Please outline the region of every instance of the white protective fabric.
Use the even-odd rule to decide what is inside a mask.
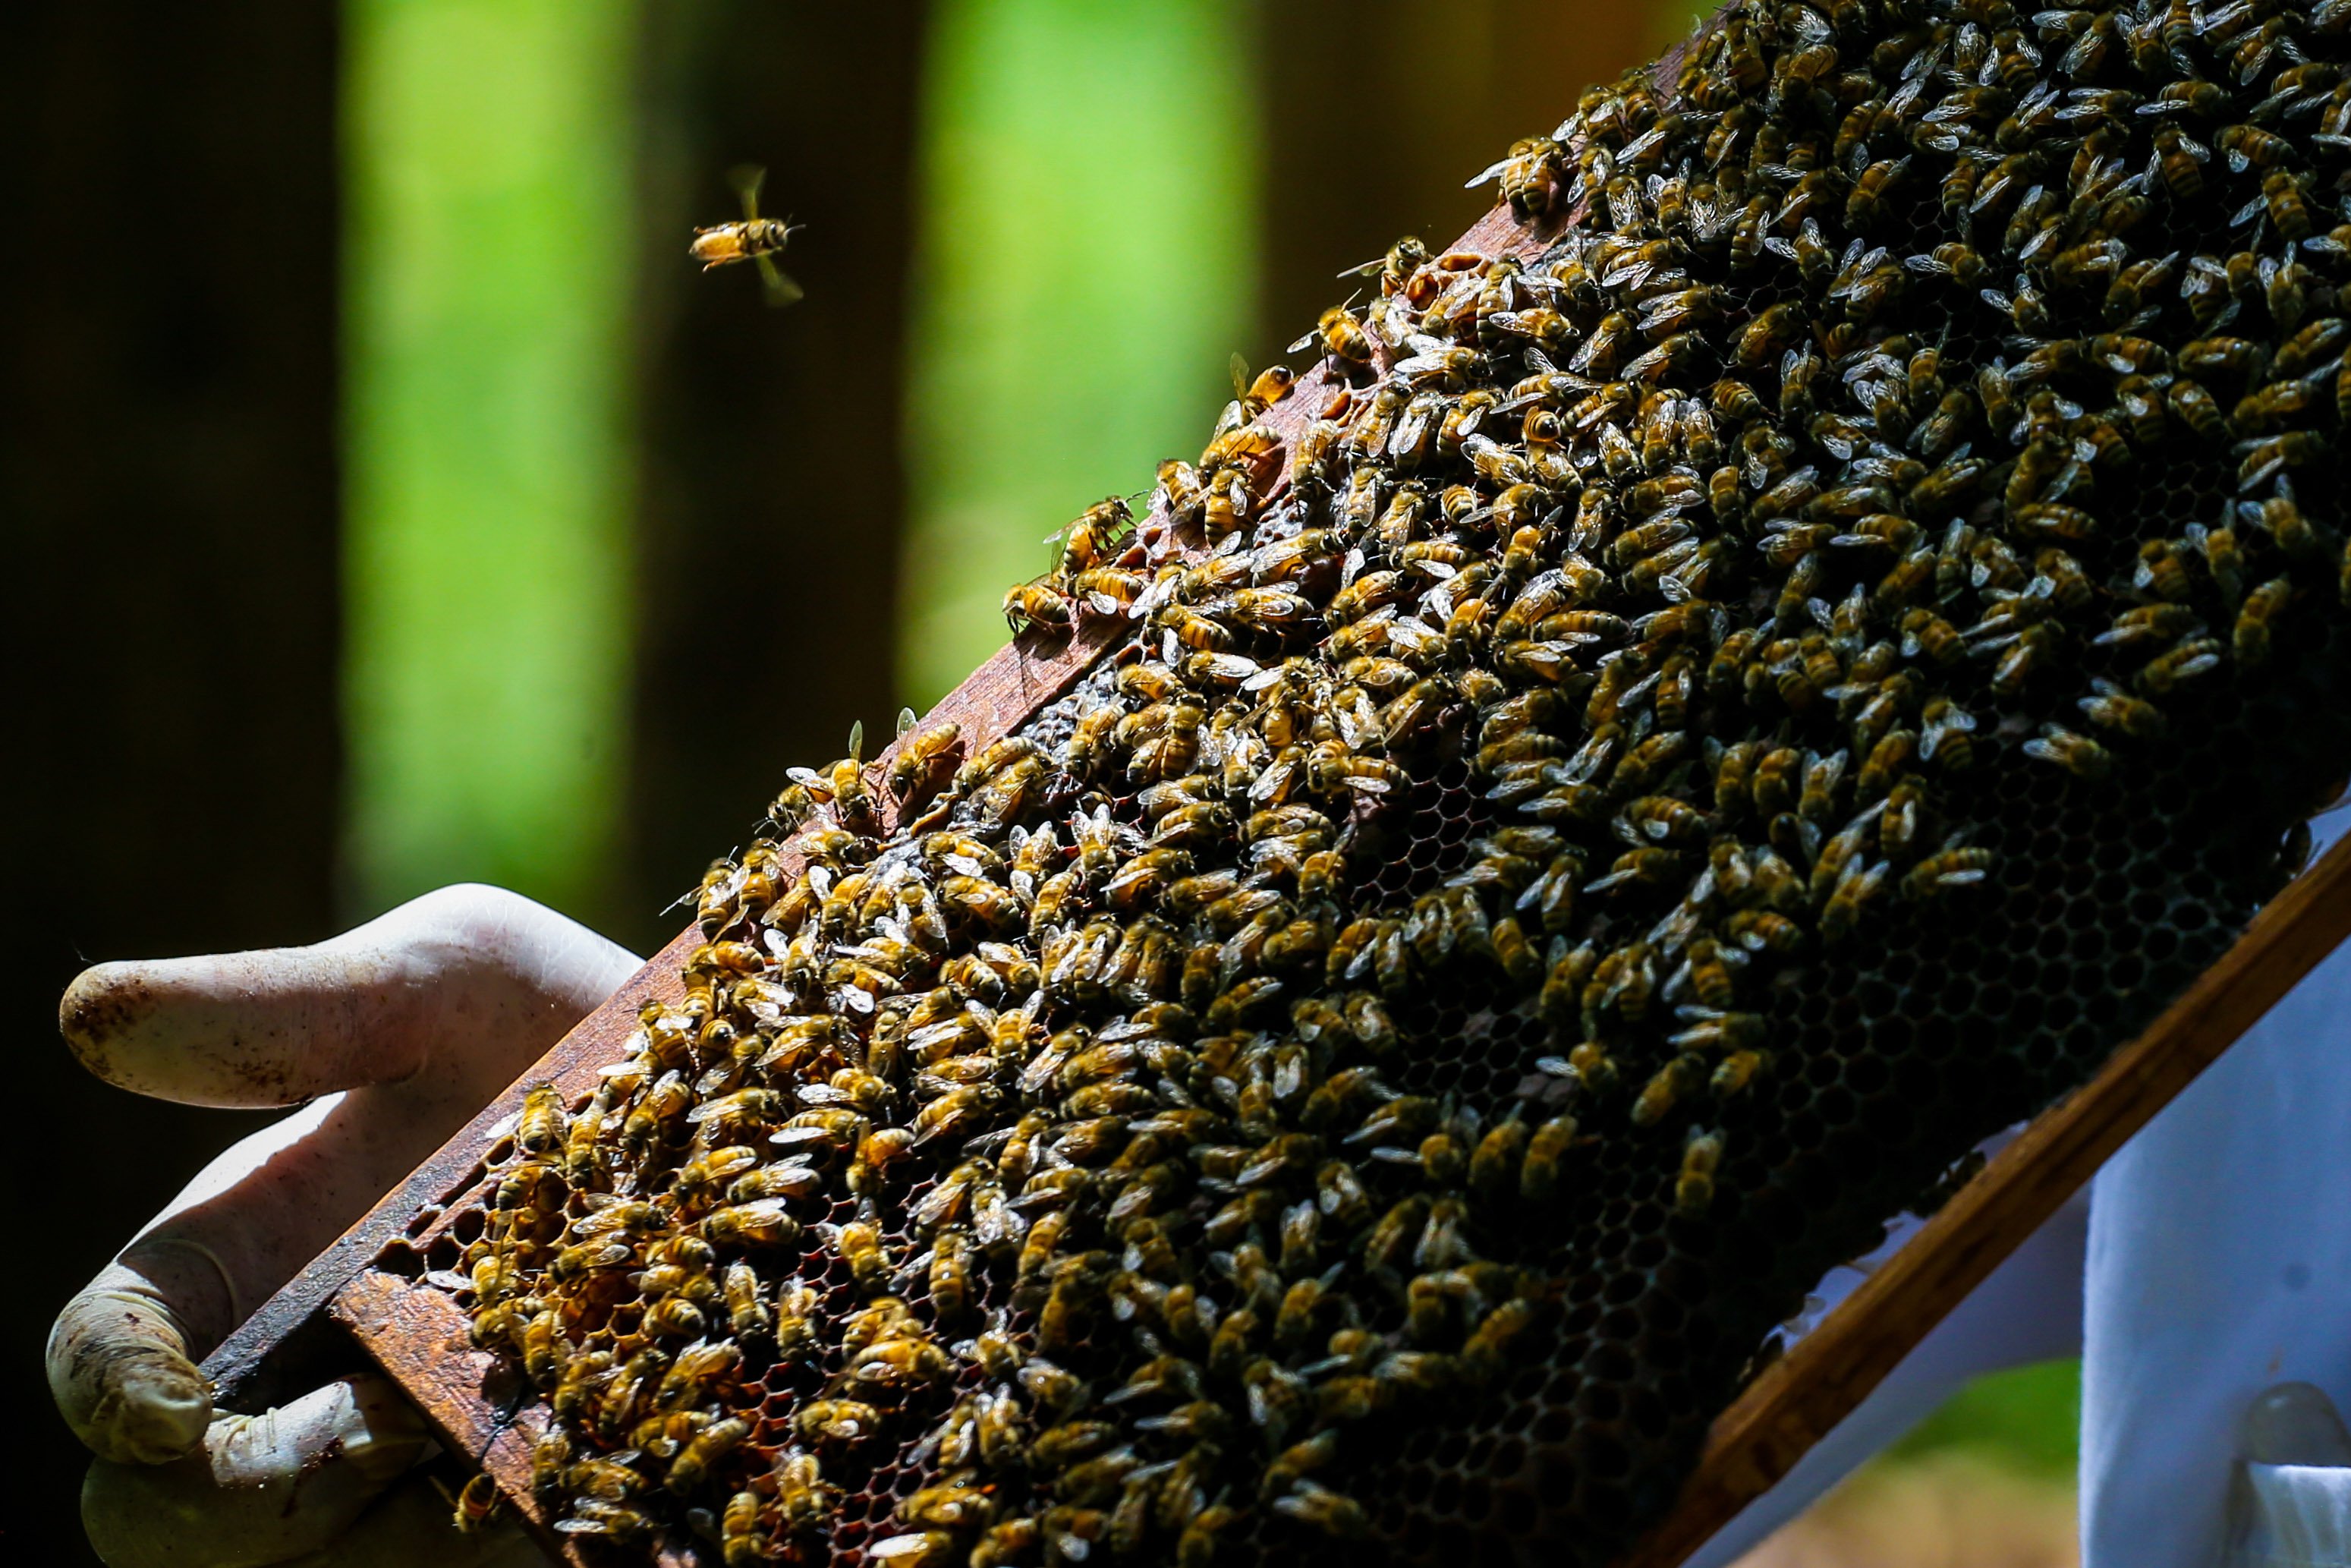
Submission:
[[[2244,1411],[2262,1388],[2285,1380],[2307,1380],[2351,1411],[2351,946],[2335,952],[2110,1162],[2095,1181],[2085,1283],[2082,1503],[2085,1568],[2210,1568],[2221,1558],[2228,1492]],[[2335,812],[2313,824],[2324,845],[2351,828],[2351,812]]]
[[[2351,1411],[2351,946],[2336,952],[2107,1164],[2092,1186],[2025,1244],[1917,1347],[1876,1390],[1783,1479],[1690,1559],[1691,1568],[1724,1568],[1912,1427],[1973,1375],[2081,1352],[2085,1358],[2082,1448],[2084,1568],[2217,1568],[2242,1411],[2260,1390],[2283,1380],[2306,1378]],[[1824,1278],[1807,1326],[1917,1228],[1906,1219],[1871,1258]],[[2351,825],[2351,811],[2337,811],[2313,823],[2322,851]]]
[[[2088,1217],[2086,1201],[2078,1197],[2033,1235],[1919,1343],[1857,1408],[1819,1442],[1779,1483],[1752,1503],[1687,1561],[1690,1568],[1724,1568],[1769,1537],[1854,1469],[1900,1437],[1978,1374],[2074,1354],[2080,1347],[2082,1263]],[[1798,1325],[1807,1330],[1917,1229],[1921,1221],[1907,1216],[1890,1231],[1886,1245],[1850,1267],[1831,1270]]]
[[[2228,1568],[2342,1568],[2351,1562],[2351,1468],[2254,1464],[2246,1467],[2246,1479],[2259,1521],[2242,1552],[2231,1558]]]

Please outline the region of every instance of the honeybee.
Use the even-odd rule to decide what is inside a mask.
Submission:
[[[818,1445],[853,1449],[880,1435],[883,1428],[883,1416],[874,1406],[852,1399],[821,1398],[801,1405],[793,1420],[801,1439]]]
[[[713,1422],[695,1436],[671,1463],[665,1484],[670,1491],[682,1495],[693,1492],[709,1476],[712,1466],[716,1465],[750,1436],[751,1423],[739,1417],[730,1416]]]
[[[1341,278],[1378,274],[1384,294],[1392,295],[1405,292],[1431,260],[1431,254],[1424,241],[1414,235],[1405,235],[1396,241],[1382,258],[1343,270],[1335,275]]]
[[[1675,1188],[1676,1210],[1686,1217],[1700,1217],[1711,1206],[1715,1194],[1715,1178],[1724,1149],[1722,1133],[1692,1127],[1687,1137],[1682,1160]]]
[[[1323,354],[1347,371],[1368,370],[1374,364],[1374,351],[1369,334],[1351,312],[1342,307],[1324,310],[1314,329],[1290,345],[1289,351],[1298,352],[1319,341]]]
[[[2190,637],[2158,654],[2140,668],[2135,678],[2140,689],[2158,698],[2171,693],[2182,684],[2220,667],[2223,644],[2210,637]]]
[[[696,228],[688,250],[691,256],[703,263],[703,270],[748,259],[758,265],[770,305],[786,306],[804,297],[801,287],[776,266],[774,258],[787,249],[790,236],[805,226],[759,216],[757,201],[765,178],[765,169],[747,168],[736,170],[732,176],[745,213],[742,221]]]
[[[2276,169],[2263,176],[2260,194],[2247,210],[2264,210],[2272,225],[2288,242],[2298,242],[2310,236],[2315,225],[2304,200],[2299,178],[2291,170]],[[2252,136],[2241,136],[2230,150],[2232,165],[2241,157],[2247,162],[2258,162],[2255,152],[2268,157],[2271,145],[2283,146],[2282,140],[2246,126]],[[2229,146],[2228,132],[2223,133],[2222,145]]]
[[[559,1087],[552,1082],[542,1082],[528,1088],[515,1127],[515,1148],[527,1161],[542,1162],[554,1158],[564,1150],[569,1122],[565,1098]]]
[[[1276,363],[1252,378],[1242,357],[1236,352],[1230,359],[1229,367],[1235,395],[1235,408],[1240,423],[1251,423],[1290,394],[1296,381],[1295,373],[1287,366]]]
[[[1898,185],[1911,161],[1907,155],[1896,160],[1880,159],[1865,168],[1855,181],[1847,200],[1845,217],[1848,227],[1859,230],[1872,226],[1880,215],[1888,194]]]
[[[1360,1503],[1302,1477],[1294,1483],[1291,1490],[1271,1501],[1274,1511],[1327,1536],[1342,1540],[1360,1539],[1369,1531],[1369,1520]]]
[[[1558,141],[1543,136],[1515,141],[1505,157],[1468,182],[1465,189],[1498,180],[1501,195],[1518,216],[1523,219],[1538,216],[1549,209],[1553,193],[1553,183],[1560,175],[1565,151]]]
[[[1071,601],[1057,588],[1042,580],[1016,585],[1006,592],[1002,603],[1003,614],[1016,634],[1038,626],[1066,632],[1074,623]]]
[[[2295,592],[2290,580],[2280,576],[2264,582],[2247,594],[2233,629],[2233,651],[2238,663],[2247,669],[2257,667],[2268,660],[2273,626]]]
[[[758,1277],[747,1263],[738,1260],[729,1263],[724,1274],[723,1291],[732,1331],[738,1340],[756,1342],[772,1340],[775,1334],[775,1315],[764,1296]]]
[[[455,1498],[452,1517],[453,1527],[462,1534],[475,1534],[489,1528],[502,1518],[505,1512],[504,1498],[488,1473],[477,1473],[466,1480]]]
[[[1752,370],[1768,364],[1800,336],[1804,329],[1803,307],[1794,302],[1783,302],[1763,308],[1741,331],[1733,350],[1733,357],[1740,365]]]
[[[702,1234],[715,1244],[783,1248],[796,1242],[801,1230],[798,1220],[786,1211],[786,1199],[769,1198],[729,1206],[714,1211],[699,1222]]]
[[[549,1400],[549,1407],[559,1420],[578,1421],[614,1374],[614,1358],[610,1351],[600,1349],[571,1356]]]
[[[1702,1058],[1686,1051],[1673,1058],[1645,1084],[1631,1112],[1635,1126],[1649,1126],[1670,1113],[1677,1101],[1700,1090],[1708,1077]]]
[[[768,1560],[774,1545],[760,1527],[764,1503],[757,1490],[744,1490],[732,1494],[722,1515],[720,1531],[723,1561],[728,1568],[754,1568]]]

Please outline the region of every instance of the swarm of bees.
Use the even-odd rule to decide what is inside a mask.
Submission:
[[[1144,519],[1113,497],[1066,528],[1054,570],[1006,598],[1014,624],[1049,636],[1106,622],[1130,633],[1069,699],[1000,741],[906,727],[893,766],[797,770],[762,841],[705,879],[683,1002],[655,1006],[584,1105],[533,1092],[461,1270],[477,1343],[512,1357],[550,1407],[536,1485],[559,1531],[637,1547],[699,1536],[731,1565],[853,1554],[902,1567],[1236,1559],[1374,1535],[1407,1556],[1480,1531],[1596,1563],[1658,1508],[1761,1334],[1856,1235],[1982,1136],[2078,1075],[2204,956],[2298,852],[2267,781],[2351,758],[2342,719],[2320,716],[2257,759],[2215,745],[2215,715],[2339,664],[2351,580],[2328,431],[2351,413],[2349,2],[2018,11],[2003,0],[1755,1],[1718,16],[1665,90],[1646,72],[1585,93],[1567,122],[1489,170],[1531,236],[1510,255],[1393,248],[1366,309],[1329,311],[1308,340],[1323,374],[1243,376],[1203,455],[1163,464]],[[2001,1077],[1986,1040],[1950,1074],[1817,1039],[1898,985],[1933,956],[2022,1041],[2067,1041]],[[2262,854],[2126,846],[2191,734]],[[1986,926],[2000,888],[2042,880],[2149,931],[2191,894],[2208,908],[2136,950]],[[1398,1452],[1509,1398],[1465,1488],[1383,1483]],[[2070,866],[2018,866],[1993,824],[2027,801],[2113,850]],[[2147,995],[2006,1014],[2000,992],[2097,974]],[[1422,856],[1435,800],[1458,807],[1440,852]]]

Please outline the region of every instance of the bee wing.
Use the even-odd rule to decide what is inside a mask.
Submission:
[[[1506,156],[1465,183],[1464,189],[1471,189],[1499,178],[1513,161]]]
[[[915,727],[917,720],[914,710],[909,706],[902,706],[898,716],[895,733],[901,738]]]
[[[758,199],[764,183],[766,170],[763,165],[740,164],[728,171],[728,182],[738,193],[747,220],[758,220]]]
[[[791,304],[804,298],[804,291],[796,281],[776,266],[770,255],[761,254],[755,257],[761,276],[769,305],[778,308]]]
[[[1245,399],[1249,389],[1250,380],[1248,365],[1242,355],[1236,351],[1229,356],[1228,368],[1236,399]]]
[[[1320,328],[1309,331],[1288,346],[1288,352],[1301,351],[1315,342],[1320,335]]]
[[[1333,276],[1339,278],[1365,276],[1384,270],[1386,265],[1384,256],[1342,270]]]

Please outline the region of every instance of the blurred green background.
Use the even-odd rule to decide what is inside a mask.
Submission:
[[[36,688],[24,722],[60,760],[17,781],[28,902],[58,915],[10,973],[28,1040],[77,967],[103,957],[313,939],[448,880],[503,882],[649,951],[673,931],[670,900],[750,831],[786,767],[834,756],[852,719],[883,735],[898,705],[931,703],[1001,642],[1000,591],[1044,565],[1044,537],[1095,498],[1146,489],[1157,458],[1196,451],[1223,401],[1229,353],[1260,367],[1351,287],[1335,277],[1406,231],[1446,241],[1484,210],[1463,179],[1689,25],[1688,0],[1584,5],[1522,0],[874,0],[852,9],[776,0],[350,0],[340,9],[261,0],[232,21],[172,20],[120,4],[37,6],[0,84],[33,230],[95,231],[137,190],[175,243],[167,265],[124,247],[15,247],[26,340],[7,363],[42,413],[15,427],[5,479],[40,580],[105,584],[117,612],[99,637],[64,598],[35,642],[75,650],[77,681]],[[59,1284],[23,1301],[28,1345],[60,1297],[241,1122],[115,1096],[45,1056],[42,1103],[114,1121],[147,1152],[55,1236]],[[2072,1467],[2075,1370],[2052,1364],[1979,1384],[1882,1463],[1917,1469],[1959,1454],[2061,1493]],[[809,298],[772,311],[747,268],[699,276],[684,253],[691,225],[736,216],[727,170],[764,164],[768,211],[806,223],[788,262]],[[153,880],[155,844],[170,846],[170,897],[121,898]]]

